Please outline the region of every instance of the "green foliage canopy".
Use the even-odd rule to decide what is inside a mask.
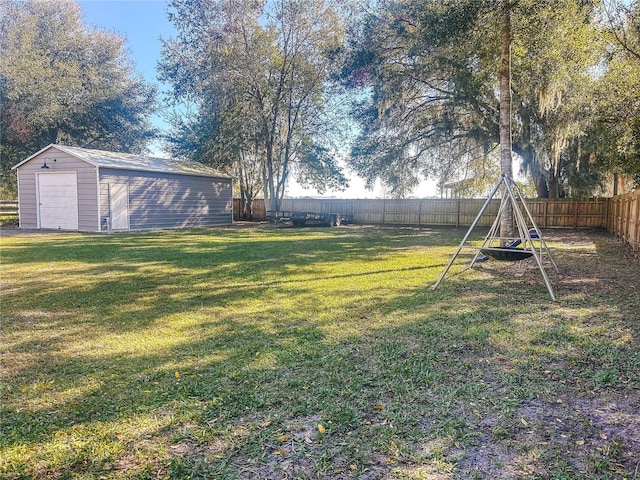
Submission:
[[[593,91],[593,122],[589,125],[582,150],[583,162],[593,164],[601,170],[630,179],[630,186],[640,187],[640,3],[636,1],[627,3],[616,0],[606,0],[603,9],[603,35],[607,50],[603,69]]]
[[[8,170],[11,166],[50,143],[63,143],[69,145],[129,152],[140,152],[155,133],[148,120],[155,107],[155,88],[136,75],[126,54],[125,39],[106,31],[90,29],[83,23],[80,6],[71,1],[1,0],[0,6],[0,130],[2,135],[0,149],[2,179],[5,195],[16,187]]]
[[[412,2],[405,0],[384,0],[364,16],[354,30],[350,65],[343,74],[348,85],[361,88],[367,95],[355,113],[363,131],[353,151],[353,166],[370,182],[380,179],[399,196],[403,196],[424,177],[438,178],[442,184],[453,179],[486,177],[499,140],[500,87],[498,77],[504,12],[508,8],[511,36],[511,126],[512,148],[522,159],[526,170],[536,183],[538,195],[542,197],[587,194],[595,188],[602,176],[595,160],[584,162],[588,130],[599,114],[596,93],[610,96],[598,75],[599,70],[607,68],[606,44],[597,18],[598,2],[569,0],[516,2],[460,0]],[[627,73],[623,76],[627,82],[635,77]]]
[[[327,87],[333,66],[332,60],[338,53],[342,42],[343,18],[338,13],[338,5],[326,0],[266,2],[173,0],[171,18],[179,32],[177,38],[165,42],[160,70],[163,79],[172,83],[174,100],[178,103],[191,102],[194,108],[192,116],[180,118],[173,135],[173,151],[218,167],[231,166],[236,170],[261,170],[264,196],[270,209],[277,210],[291,172],[297,169],[299,178],[321,186],[331,184],[343,185],[345,180],[328,145],[319,145],[328,130],[326,123]]]

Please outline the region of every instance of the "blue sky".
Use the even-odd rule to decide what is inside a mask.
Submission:
[[[167,2],[163,0],[78,0],[83,11],[85,21],[89,27],[95,27],[113,32],[127,39],[127,47],[130,59],[134,62],[136,71],[144,76],[147,81],[158,85],[162,89],[169,88],[158,81],[156,68],[160,57],[162,44],[161,39],[167,39],[176,35],[176,30],[167,18]],[[151,122],[159,129],[166,130],[169,126],[160,115],[154,115]],[[151,146],[152,155],[165,156],[158,143]]]
[[[83,10],[85,20],[88,25],[106,29],[127,38],[130,57],[135,63],[138,71],[143,74],[148,81],[157,82],[156,75],[156,65],[160,58],[161,44],[160,38],[168,39],[176,34],[176,30],[166,17],[167,2],[162,0],[80,0],[79,3]]]
[[[126,38],[130,59],[134,62],[137,72],[141,73],[147,81],[158,84],[161,89],[167,89],[166,85],[159,84],[156,69],[160,56],[162,44],[161,39],[168,39],[175,36],[177,32],[167,17],[168,2],[164,0],[76,0],[83,10],[86,23],[90,27],[96,27],[114,32],[119,35]],[[327,192],[326,195],[335,195],[345,198],[357,198],[376,197],[380,196],[380,188],[373,192],[365,190],[363,181],[351,173],[350,187],[346,192]],[[317,195],[316,190],[304,188],[292,181],[288,189],[288,194],[293,196],[312,195]],[[151,118],[154,126],[163,130],[169,128],[160,115],[156,115]],[[151,146],[152,155],[165,156],[158,143]]]

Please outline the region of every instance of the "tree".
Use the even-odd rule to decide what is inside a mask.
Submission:
[[[512,122],[511,67],[511,48],[512,44],[511,33],[511,12],[512,6],[510,0],[503,0],[500,13],[500,62],[498,70],[499,96],[499,135],[501,175],[510,180],[513,180],[512,163]],[[507,201],[500,220],[500,235],[507,243],[507,238],[512,236],[514,228],[513,221],[513,204]]]
[[[511,150],[523,156],[530,173],[537,176],[541,197],[559,193],[560,189],[547,186],[565,180],[566,172],[558,167],[560,158],[565,158],[570,141],[583,135],[584,104],[579,103],[588,82],[590,70],[601,60],[591,38],[595,30],[591,21],[593,10],[589,3],[569,0],[551,1],[462,0],[411,2],[407,0],[380,1],[377,9],[363,19],[353,41],[352,63],[346,73],[348,83],[366,86],[371,94],[358,112],[363,134],[353,153],[355,167],[369,180],[375,177],[397,187],[400,195],[422,176],[437,177],[442,184],[500,146],[503,173],[509,175]]]
[[[50,143],[63,143],[74,146],[108,149],[129,152],[140,152],[155,134],[148,120],[154,108],[155,88],[136,76],[126,55],[124,39],[108,32],[90,29],[83,23],[80,7],[72,1],[0,0],[0,131],[2,136],[0,146],[3,190],[16,189],[9,170],[11,166]]]
[[[627,3],[616,0],[606,0],[603,7],[603,17],[604,37],[607,44],[607,53],[605,67],[594,88],[594,121],[590,126],[587,137],[589,141],[585,144],[584,153],[588,157],[590,169],[614,174],[614,194],[620,193],[619,186],[623,177],[631,178],[631,184],[637,188],[640,184],[640,2]]]
[[[640,61],[640,3],[637,1],[626,2],[621,0],[603,0],[603,12],[606,20],[607,28],[612,40],[636,61]]]
[[[595,8],[587,2],[568,1],[561,4],[562,8],[549,4],[532,5],[535,10],[535,23],[529,20],[533,15],[521,15],[516,30],[520,32],[514,46],[513,66],[514,124],[514,150],[523,159],[524,169],[534,178],[539,198],[556,198],[571,195],[582,196],[597,186],[597,178],[586,175],[574,175],[580,170],[580,154],[588,127],[592,120],[594,82],[603,59],[604,47],[598,25],[595,19]],[[543,34],[539,33],[540,25],[544,26]]]
[[[241,218],[252,219],[253,201],[262,191],[262,174],[261,149],[257,140],[250,137],[255,128],[255,116],[245,109],[250,105],[246,102],[240,102],[222,109],[218,103],[224,96],[215,96],[202,103],[198,109],[183,109],[173,115],[169,122],[173,125],[173,131],[168,137],[169,150],[174,157],[192,159],[209,165],[233,177],[235,189],[240,192],[241,208]]]
[[[177,38],[164,43],[161,77],[174,84],[174,101],[192,101],[198,113],[188,127],[202,132],[201,142],[211,147],[191,157],[209,163],[235,164],[236,172],[247,172],[246,166],[260,161],[264,199],[268,210],[279,210],[291,172],[296,170],[304,180],[325,175],[341,184],[345,182],[331,154],[318,142],[326,128],[326,87],[333,64],[332,60],[339,52],[343,27],[336,7],[328,1],[279,0],[274,2],[246,2],[238,0],[217,0],[210,2],[191,0],[175,0],[170,4],[173,11],[171,17],[179,33]],[[175,145],[183,143],[186,131],[174,135]],[[250,196],[254,194],[246,190],[243,195]]]
[[[469,61],[467,53],[473,50],[470,32],[481,7],[479,2],[436,3],[432,2],[386,1],[379,4],[378,9],[363,16],[361,23],[352,36],[352,60],[346,71],[347,84],[361,89],[366,95],[356,111],[356,118],[363,130],[352,152],[352,164],[370,184],[378,177],[394,196],[403,196],[425,176],[433,176],[445,183],[459,170],[467,168],[457,159],[469,160],[484,156],[493,146],[486,141],[488,129],[498,134],[497,104],[494,92],[485,88],[490,82],[473,74],[472,69],[483,75],[488,69],[477,69],[486,60],[481,52]],[[493,69],[494,85],[496,76]]]

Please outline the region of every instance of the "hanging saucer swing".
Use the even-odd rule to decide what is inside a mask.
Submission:
[[[532,250],[521,248],[518,247],[524,242],[520,238],[503,247],[493,247],[485,246],[480,248],[479,250],[485,257],[478,256],[477,261],[485,261],[491,258],[500,261],[520,261],[529,258],[534,254]],[[529,235],[530,239],[539,239],[540,237],[536,229],[529,229]]]
[[[514,181],[503,174],[495,186],[452,257],[432,289],[437,289],[462,249],[466,248],[475,249],[476,253],[468,268],[472,268],[476,262],[485,262],[491,258],[500,261],[514,262],[534,257],[552,300],[556,301],[553,289],[543,265],[543,253],[548,256],[556,272],[560,272],[529,210],[523,197]],[[500,207],[492,226],[480,247],[465,244],[468,238],[501,186],[503,186],[502,197]],[[513,239],[498,238],[500,220],[507,204],[510,203],[513,208],[514,219],[520,237]],[[528,228],[522,209],[526,213],[529,224],[534,227]],[[538,241],[538,246],[534,245],[533,239]]]
[[[486,256],[499,261],[520,261],[529,258],[533,255],[533,251],[512,247],[485,247],[478,250]]]

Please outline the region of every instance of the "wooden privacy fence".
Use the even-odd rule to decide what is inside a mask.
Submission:
[[[11,221],[18,221],[18,201],[12,201],[0,200],[0,222]]]
[[[484,203],[485,199],[417,199],[405,200],[383,199],[358,199],[354,200],[332,199],[284,199],[281,210],[311,211],[321,213],[338,213],[348,216],[350,222],[361,224],[435,226],[450,226],[463,227],[471,224]],[[634,251],[640,251],[640,192],[635,190],[629,193],[609,198],[600,198],[584,200],[527,200],[527,205],[538,225],[542,228],[604,228],[630,245]],[[18,201],[0,201],[0,223],[7,221],[18,221]],[[499,207],[499,199],[491,202],[479,223],[480,226],[491,226]],[[267,218],[263,199],[255,199],[253,207],[253,220],[262,221]],[[240,200],[234,199],[234,220],[241,219]]]
[[[361,199],[353,200],[331,199],[284,199],[280,210],[287,211],[306,211],[322,213],[339,213],[348,217],[350,222],[358,224],[436,226],[448,226],[463,227],[471,224],[484,204],[485,199],[412,199],[406,200],[384,199]],[[542,228],[562,227],[567,228],[607,228],[609,199],[605,198],[584,200],[527,200],[527,205],[538,225]],[[500,200],[493,200],[477,225],[490,227],[499,209]],[[253,220],[259,221],[267,219],[263,199],[254,200]],[[234,199],[234,219],[240,219],[240,200]]]
[[[607,228],[609,232],[622,239],[630,245],[634,251],[640,251],[640,193],[638,189],[626,194],[613,197],[609,199],[610,204]]]

